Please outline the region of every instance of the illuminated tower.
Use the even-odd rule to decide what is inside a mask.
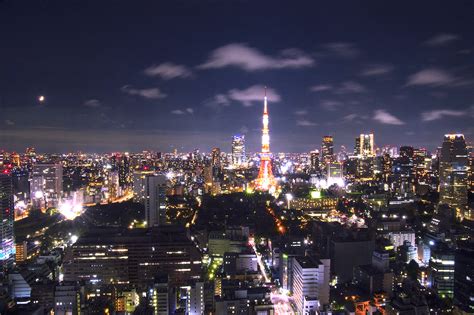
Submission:
[[[263,118],[262,141],[262,149],[260,155],[260,164],[259,173],[255,183],[255,188],[258,190],[265,191],[274,190],[276,187],[276,181],[273,175],[271,163],[270,141],[269,134],[269,117],[268,113],[267,102],[266,90],[265,88],[264,107]]]

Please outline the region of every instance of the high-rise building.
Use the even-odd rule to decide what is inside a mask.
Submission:
[[[373,179],[374,173],[374,160],[375,156],[374,145],[374,134],[360,134],[360,136],[355,139],[355,143],[354,154],[357,158],[356,163],[356,177],[360,180],[369,180]]]
[[[465,241],[460,243],[459,246],[455,253],[454,290],[454,304],[467,314],[474,313],[474,288],[473,284],[474,276],[474,242]]]
[[[327,135],[323,137],[322,142],[322,162],[326,164],[331,162],[334,161],[334,140],[332,136]]]
[[[0,242],[0,262],[1,272],[8,270],[8,268],[12,267],[15,257],[15,249],[13,229],[14,213],[12,182],[10,174],[0,174]]]
[[[33,165],[32,172],[30,190],[30,195],[33,200],[35,199],[44,200],[47,206],[57,206],[62,195],[63,189],[63,168],[61,164],[57,163],[58,164],[37,164]]]
[[[432,279],[432,287],[436,292],[440,296],[443,298],[448,297],[453,299],[454,287],[455,261],[454,251],[449,248],[444,244],[440,243],[437,247],[432,250],[429,265],[431,269]]]
[[[186,314],[189,315],[199,315],[204,314],[205,310],[204,295],[204,282],[197,282],[192,284],[189,288],[187,293],[187,297]]]
[[[354,154],[359,157],[372,157],[375,155],[374,146],[374,135],[372,134],[360,134],[360,136],[355,139],[355,145]]]
[[[233,136],[232,145],[232,164],[237,167],[242,166],[245,162],[246,164],[245,141],[245,136],[243,135],[235,135]]]
[[[298,256],[294,258],[293,267],[293,297],[299,314],[308,314],[315,313],[329,303],[330,260],[328,259],[317,260],[309,257]]]
[[[216,148],[218,147],[214,148],[213,147],[211,154],[211,162],[213,178],[217,178],[220,176],[221,172],[221,152],[220,148]]]
[[[141,228],[124,230],[113,228],[102,228],[98,230],[92,230],[82,235],[71,247],[64,264],[64,281],[84,281],[85,285],[108,284],[122,284],[129,283],[133,285],[142,286],[150,284],[158,274],[168,274],[170,286],[181,285],[188,285],[190,281],[198,279],[201,273],[201,254],[189,236],[189,232],[183,227],[167,225],[148,229]]]
[[[440,183],[439,187],[440,197],[440,203],[448,205],[456,209],[457,216],[460,218],[472,218],[472,217],[467,207],[468,201],[468,185],[467,181],[468,165],[468,154],[465,139],[463,134],[446,134],[441,149],[439,164],[439,171]]]
[[[262,141],[262,149],[260,155],[260,164],[258,177],[255,181],[255,185],[257,190],[267,191],[271,191],[276,189],[276,181],[273,174],[271,160],[272,156],[270,150],[269,123],[269,118],[267,102],[266,90],[265,89],[264,106],[263,118]]]
[[[166,197],[167,179],[165,175],[150,175],[145,177],[145,218],[149,227],[158,226],[166,224]]]
[[[321,170],[320,169],[320,154],[318,150],[315,150],[310,152],[310,170],[311,174],[319,174]]]
[[[153,174],[154,172],[150,170],[138,170],[140,171],[135,171],[133,174],[133,186],[134,200],[137,202],[144,203],[144,202],[146,198],[146,177]]]

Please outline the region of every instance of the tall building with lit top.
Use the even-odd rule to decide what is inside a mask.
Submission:
[[[0,264],[1,268],[0,272],[5,272],[8,268],[12,267],[15,255],[15,249],[13,229],[14,213],[12,183],[12,181],[10,174],[0,174],[0,242]]]
[[[373,156],[375,155],[374,146],[374,135],[372,134],[360,134],[355,140],[355,145],[354,154],[359,157],[366,157]]]
[[[234,135],[232,141],[232,164],[237,167],[242,166],[245,162],[246,164],[245,137],[244,135]]]
[[[363,181],[372,179],[374,175],[374,160],[375,156],[374,143],[374,134],[360,134],[355,140],[354,156],[357,158],[356,163],[356,178]]]
[[[457,216],[461,218],[465,217],[470,218],[471,216],[467,210],[468,200],[468,183],[467,179],[468,173],[468,154],[465,139],[463,134],[446,134],[441,148],[439,163],[439,170],[440,184],[439,188],[440,196],[440,203],[448,205],[456,209]]]
[[[266,91],[265,89],[264,106],[263,118],[262,141],[262,149],[260,155],[260,165],[258,177],[255,181],[255,189],[263,191],[270,191],[276,189],[276,181],[272,171],[270,146],[269,127],[269,118],[267,100]]]
[[[332,136],[324,136],[322,140],[322,159],[325,164],[332,162],[334,159],[334,140]]]

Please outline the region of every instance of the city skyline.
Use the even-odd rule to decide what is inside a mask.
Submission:
[[[272,110],[272,152],[309,152],[320,147],[323,135],[333,135],[336,152],[342,144],[351,152],[357,134],[374,133],[377,147],[410,145],[434,150],[441,144],[444,134],[463,133],[470,144],[473,138],[474,70],[472,64],[473,45],[469,32],[474,23],[470,17],[472,3],[459,1],[448,8],[437,2],[411,4],[408,15],[403,4],[387,4],[383,7],[370,0],[363,8],[354,3],[345,3],[343,8],[334,4],[302,3],[298,6],[283,3],[275,5],[242,1],[225,4],[210,1],[202,4],[186,2],[144,4],[132,7],[120,2],[85,2],[71,7],[49,3],[34,3],[27,7],[5,0],[0,5],[0,17],[4,26],[0,31],[5,44],[0,55],[4,64],[0,73],[0,108],[3,114],[0,123],[0,150],[21,151],[33,145],[40,152],[97,152],[154,150],[163,152],[200,150],[208,152],[215,146],[229,153],[233,134],[245,134],[247,152],[258,152],[260,139],[260,106],[263,100],[263,86],[269,86],[268,95]]]

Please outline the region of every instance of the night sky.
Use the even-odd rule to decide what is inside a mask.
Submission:
[[[155,150],[169,152],[176,148],[180,151],[198,148],[207,151],[216,146],[229,152],[232,134],[246,134],[248,151],[258,151],[261,134],[261,116],[263,105],[263,86],[268,85],[271,145],[272,152],[306,152],[319,147],[324,134],[334,135],[336,151],[342,144],[352,151],[355,135],[374,131],[376,145],[413,145],[433,149],[441,144],[444,132],[463,132],[472,142],[474,134],[474,1],[192,1],[118,1],[94,0],[90,1],[2,0],[0,7],[0,149],[23,151],[26,146],[35,146],[39,152],[59,152],[78,151],[95,152]],[[41,94],[47,99],[43,104],[37,100]]]

